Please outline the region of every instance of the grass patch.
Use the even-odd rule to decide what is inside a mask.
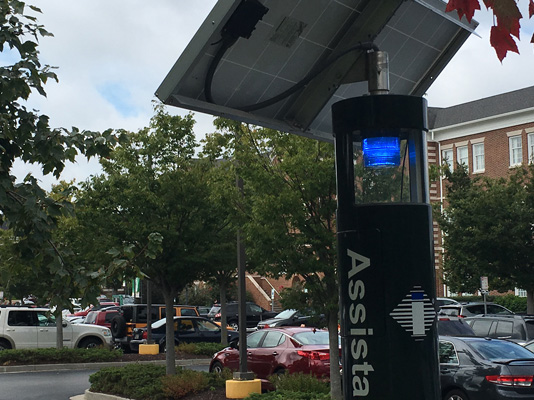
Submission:
[[[100,348],[84,349],[77,348],[73,349],[65,348],[61,349],[51,348],[45,348],[41,349],[13,349],[0,351],[0,365],[7,365],[42,364],[69,363],[111,362],[119,360],[123,354],[121,350],[113,349],[114,350]]]

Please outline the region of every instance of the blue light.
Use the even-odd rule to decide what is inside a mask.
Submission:
[[[400,141],[399,137],[375,137],[363,139],[363,145],[364,167],[375,168],[394,167],[400,165]]]

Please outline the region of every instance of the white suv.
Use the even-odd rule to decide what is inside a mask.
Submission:
[[[0,350],[9,349],[38,348],[43,348],[56,347],[56,336],[57,332],[55,319],[48,308],[9,307],[0,307]],[[102,346],[107,347],[111,346],[111,341],[112,337],[110,329],[99,326],[84,324],[72,324],[64,319],[63,324],[63,343],[65,347],[72,348],[88,348]]]

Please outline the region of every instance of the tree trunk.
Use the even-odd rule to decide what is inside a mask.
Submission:
[[[527,290],[527,314],[531,314],[530,315],[534,314],[534,291],[530,290]]]
[[[62,349],[63,347],[63,327],[62,312],[60,311],[56,317],[56,345],[57,349]]]
[[[164,294],[165,301],[166,319],[166,375],[174,375],[176,372],[175,360],[174,341],[174,297],[172,293],[165,291]]]
[[[340,360],[339,351],[338,324],[337,312],[328,312],[326,315],[328,323],[330,356],[330,395],[333,400],[342,400],[343,397],[340,372],[339,367]]]
[[[221,344],[226,345],[228,344],[227,318],[226,313],[226,283],[225,279],[221,279],[220,286],[220,298],[221,310],[220,308],[221,316]]]

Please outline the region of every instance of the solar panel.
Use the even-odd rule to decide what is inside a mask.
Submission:
[[[444,12],[445,2],[437,0],[219,0],[155,93],[157,97],[166,104],[332,142],[331,105],[339,100],[367,94],[365,51],[353,49],[360,43],[372,41],[379,49],[389,54],[390,86],[392,93],[422,96],[476,26],[476,21],[468,23]],[[222,35],[238,20],[237,30],[242,29],[248,32],[225,51],[219,51],[224,40]],[[253,106],[276,96],[315,74],[314,78],[290,95],[273,104],[257,109]],[[252,13],[241,15],[244,5],[253,9]],[[207,87],[206,82],[211,67],[214,71]]]

